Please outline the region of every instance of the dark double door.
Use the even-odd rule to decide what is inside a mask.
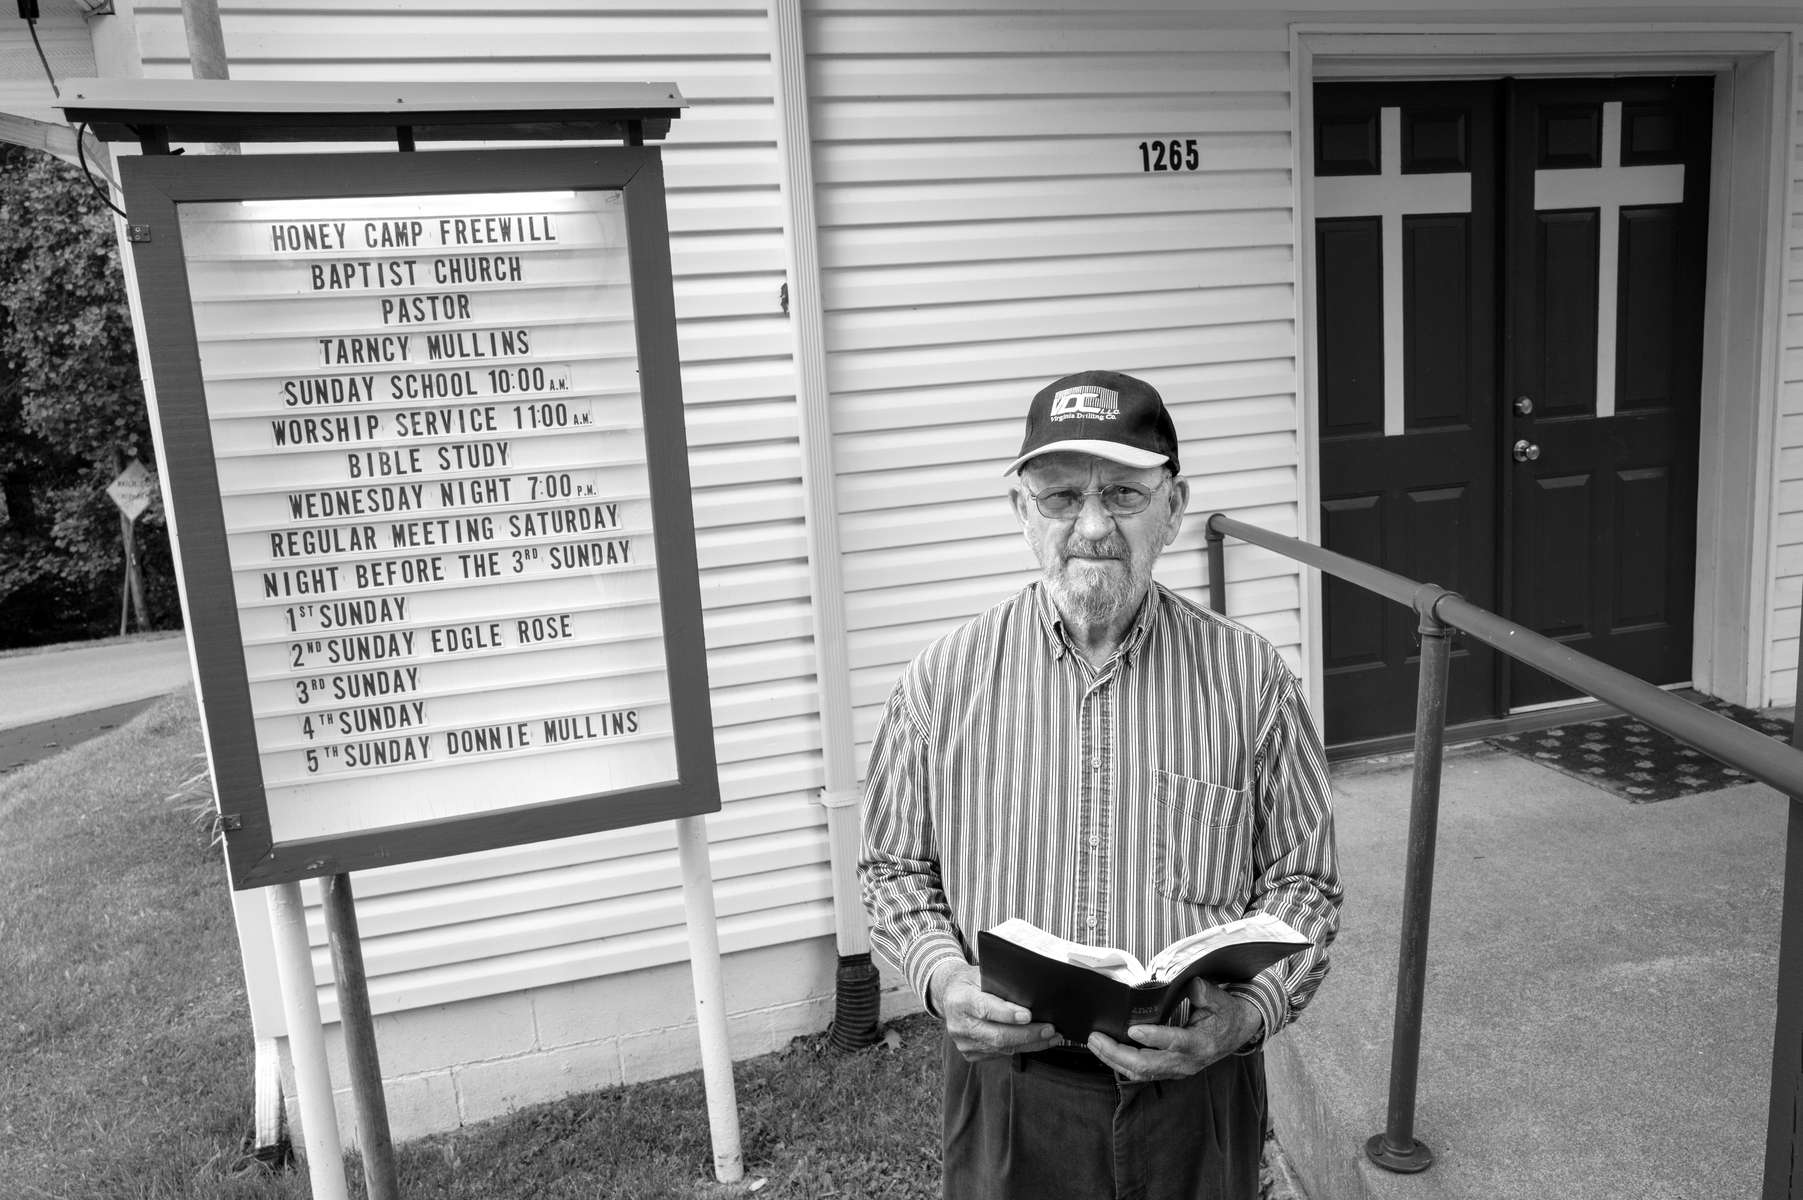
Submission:
[[[1708,78],[1318,85],[1315,94],[1316,358],[1323,545],[1444,588],[1655,684],[1690,678],[1701,332],[1712,92]],[[1413,727],[1418,659],[1414,614],[1330,577],[1324,585],[1326,734],[1336,744],[1402,733]],[[1478,720],[1572,696],[1565,686],[1467,641],[1455,642],[1448,723]]]

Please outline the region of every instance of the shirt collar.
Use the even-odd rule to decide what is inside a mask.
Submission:
[[[1055,658],[1062,658],[1071,648],[1061,617],[1049,596],[1049,591],[1041,580],[1032,583],[1034,609],[1043,633]],[[1147,639],[1162,603],[1163,588],[1154,580],[1149,587],[1134,624],[1117,653],[1125,665],[1130,665],[1134,655]]]

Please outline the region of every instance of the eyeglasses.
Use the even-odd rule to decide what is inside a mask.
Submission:
[[[1097,488],[1082,490],[1069,487],[1050,488],[1038,493],[1027,492],[1043,516],[1056,520],[1073,518],[1080,513],[1088,496],[1099,495],[1103,506],[1111,515],[1122,516],[1140,513],[1149,506],[1152,496],[1164,487],[1167,479],[1150,489],[1131,483],[1110,483]]]

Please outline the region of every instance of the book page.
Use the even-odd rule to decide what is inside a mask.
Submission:
[[[1012,918],[993,927],[989,932],[1048,958],[1090,969],[1129,985],[1137,985],[1147,980],[1147,970],[1133,954],[1116,948],[1087,946],[1056,936],[1020,918]]]
[[[1172,978],[1192,962],[1219,948],[1253,942],[1275,942],[1309,945],[1309,940],[1281,919],[1264,913],[1256,914],[1197,932],[1168,945],[1155,956],[1148,965],[1148,977],[1154,981]]]

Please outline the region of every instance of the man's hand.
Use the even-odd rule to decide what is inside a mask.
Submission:
[[[1128,1080],[1141,1081],[1183,1078],[1194,1074],[1250,1041],[1262,1029],[1263,1019],[1251,1001],[1233,995],[1203,980],[1194,980],[1188,992],[1192,1010],[1185,1026],[1135,1025],[1128,1030],[1130,1037],[1141,1044],[1139,1048],[1115,1040],[1098,1031],[1090,1035],[1088,1046],[1096,1056]]]
[[[931,987],[933,1005],[943,1020],[954,1045],[968,1061],[1047,1049],[1057,1041],[1053,1025],[1033,1022],[1029,1010],[981,990],[979,968],[967,963],[948,966],[935,973]]]

